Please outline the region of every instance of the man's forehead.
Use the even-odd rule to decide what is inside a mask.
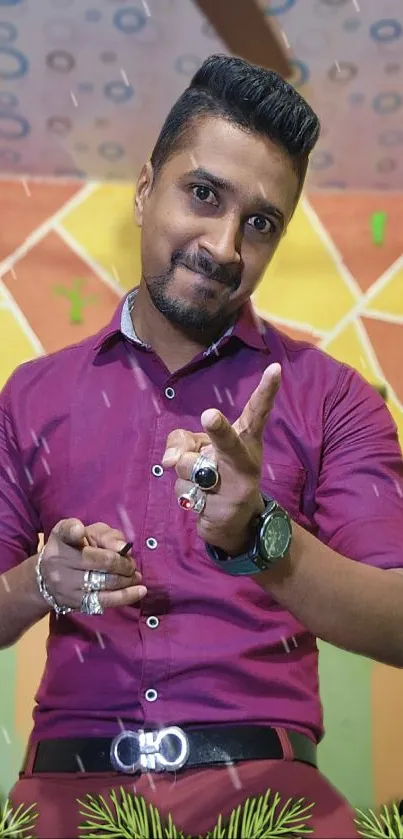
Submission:
[[[256,154],[263,159],[268,156],[280,159],[288,157],[284,151],[267,137],[254,131],[249,130],[222,118],[212,118],[197,121],[189,133],[185,135],[183,147],[179,152],[183,156],[188,156],[194,166],[200,165],[200,155],[207,155],[229,161],[228,149],[232,150],[230,155],[244,156],[245,162],[252,150],[256,159]]]

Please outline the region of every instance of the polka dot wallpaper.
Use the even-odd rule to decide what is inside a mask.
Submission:
[[[118,180],[132,179],[151,148],[157,132],[169,108],[204,59],[213,52],[226,50],[216,33],[191,0],[0,0],[0,172],[58,177],[91,177]],[[323,135],[312,158],[309,181],[311,189],[402,189],[403,180],[403,3],[397,0],[315,0],[259,0],[262,9],[282,37],[293,69],[292,82],[315,106],[323,122]]]
[[[263,4],[266,13],[280,30],[289,53],[294,71],[293,82],[313,105],[322,120],[322,136],[311,160],[310,175],[310,188],[331,189],[403,189],[403,5],[400,0],[330,0],[273,0]]]

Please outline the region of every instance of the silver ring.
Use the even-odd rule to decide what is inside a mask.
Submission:
[[[197,459],[194,465],[190,476],[190,480],[197,485],[204,491],[209,491],[215,488],[219,482],[219,473],[216,463],[211,459],[206,456],[201,454]]]
[[[200,489],[200,494],[196,501],[194,505],[193,510],[196,514],[201,515],[205,509],[207,498],[206,493],[201,490]]]
[[[101,591],[106,589],[107,581],[107,573],[103,571],[86,570],[84,576],[83,591],[87,593],[93,591]]]
[[[203,511],[205,507],[207,499],[205,492],[197,485],[194,485],[190,491],[182,494],[178,497],[178,503],[181,508],[187,511],[193,511],[200,515]]]
[[[104,610],[99,600],[98,591],[92,591],[84,594],[82,601],[80,610],[82,614],[91,615],[100,615],[104,614]]]

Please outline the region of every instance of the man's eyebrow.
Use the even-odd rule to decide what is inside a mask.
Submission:
[[[227,180],[214,174],[202,167],[198,167],[186,173],[186,178],[193,178],[196,180],[201,180],[206,182],[216,189],[226,192],[234,194],[236,190],[233,184]],[[285,226],[285,218],[283,212],[275,205],[265,199],[261,196],[256,198],[256,206],[262,214],[276,216],[283,226]]]
[[[233,185],[228,181],[216,175],[201,167],[196,168],[186,173],[186,176],[191,178],[203,180],[208,182],[214,187],[223,191],[235,193],[235,189]]]

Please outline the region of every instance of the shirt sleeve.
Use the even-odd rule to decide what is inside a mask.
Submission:
[[[29,476],[25,471],[22,457],[18,448],[9,395],[11,379],[0,394],[0,575],[15,566],[36,552],[38,543],[38,534],[40,530],[38,518],[30,499],[29,486]]]
[[[337,552],[349,558],[384,569],[403,568],[403,463],[396,425],[382,398],[356,371],[344,366],[339,379],[339,385],[325,414],[322,462],[317,487],[315,521],[318,537]]]

